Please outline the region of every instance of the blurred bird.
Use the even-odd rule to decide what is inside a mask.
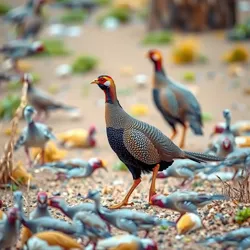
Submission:
[[[171,127],[173,132],[169,139],[173,140],[178,132],[176,128],[176,124],[181,124],[183,127],[183,131],[180,144],[181,149],[185,146],[185,141],[187,128],[190,127],[194,134],[199,135],[203,135],[202,127],[203,127],[200,104],[198,102],[196,98],[185,86],[180,84],[176,82],[168,76],[165,72],[162,66],[162,56],[160,51],[156,50],[150,50],[147,55],[150,58],[154,65],[153,92],[153,98],[156,106],[161,113],[164,118],[169,124]]]
[[[59,209],[64,215],[72,219],[77,213],[83,211],[94,212],[96,211],[95,204],[91,203],[83,202],[77,205],[71,206],[68,205],[65,200],[61,197],[55,196],[56,197],[51,197],[48,199],[48,203],[51,207]],[[109,209],[105,208],[101,208],[106,211]]]
[[[83,249],[83,247],[74,239],[63,233],[54,231],[46,231],[44,232],[40,232],[36,234],[33,235],[28,241],[25,248],[23,249],[32,250],[53,250],[74,249]]]
[[[243,250],[248,249],[250,248],[250,236],[246,238],[240,242],[237,249],[239,250]]]
[[[19,59],[23,58],[37,54],[42,53],[45,49],[43,44],[39,41],[30,42],[25,40],[13,40],[5,44],[1,47],[0,48],[0,53],[4,54],[5,58],[9,58],[12,61],[14,69],[18,72],[16,73],[20,73],[20,71],[18,67],[17,62]]]
[[[157,244],[154,240],[146,238],[142,239],[133,235],[126,234],[128,235],[121,235],[98,241],[97,245],[95,246],[89,246],[85,249],[88,250],[136,250],[156,250],[158,249]]]
[[[32,39],[36,38],[38,34],[42,28],[44,20],[43,16],[42,15],[42,8],[46,1],[47,0],[34,0],[32,7],[32,10],[18,23],[17,28],[17,34],[19,39],[28,39],[32,38]]]
[[[81,9],[86,9],[89,13],[96,8],[97,5],[95,1],[89,0],[69,0],[67,1],[63,1],[56,3],[56,6],[61,7],[73,9],[78,9],[83,8]]]
[[[92,158],[87,161],[77,158],[72,159],[49,163],[46,164],[38,167],[38,168],[47,169],[57,174],[58,178],[68,179],[75,178],[86,178],[91,176],[95,170],[100,169],[104,169],[106,172],[107,170],[102,160],[101,160],[97,158]]]
[[[20,213],[24,213],[23,208],[23,193],[21,191],[17,190],[18,191],[13,192],[13,198],[14,208],[17,208],[19,212]],[[21,224],[20,220],[17,220],[16,223],[16,225],[19,231],[21,228]]]
[[[96,132],[96,128],[93,124],[92,126],[90,126],[88,130],[80,129],[74,129],[68,130],[64,132],[57,135],[57,136],[59,139],[61,144],[67,148],[91,148],[96,146],[96,137],[95,139]]]
[[[229,153],[233,152],[236,147],[236,144],[235,137],[232,132],[231,129],[230,125],[231,123],[231,115],[230,110],[226,109],[223,111],[223,115],[226,121],[226,127],[224,131],[220,135],[217,139],[210,144],[208,150],[204,153],[213,154],[214,154],[220,157],[226,157]]]
[[[198,213],[197,209],[206,205],[216,200],[227,200],[228,198],[223,195],[217,194],[211,194],[199,193],[191,191],[177,191],[172,193],[167,196],[163,195],[156,195],[152,197],[152,205],[154,205],[158,206],[162,208],[165,208],[176,211],[180,213],[180,217],[177,219],[177,223],[183,214],[184,214],[188,212],[198,214]]]
[[[30,168],[32,165],[32,161],[30,157],[29,150],[30,147],[38,147],[42,149],[42,164],[44,164],[44,148],[47,142],[52,139],[56,139],[54,135],[52,134],[51,129],[46,125],[41,123],[35,122],[34,121],[32,117],[36,112],[34,108],[30,106],[26,106],[24,110],[24,116],[27,123],[27,126],[24,128],[15,145],[14,148],[15,151],[19,149],[20,147],[24,146],[29,163]]]
[[[28,84],[28,91],[27,96],[29,104],[30,104],[38,111],[37,118],[39,120],[42,113],[44,113],[44,114],[47,119],[50,111],[58,110],[63,109],[61,110],[72,111],[77,109],[74,107],[68,106],[56,101],[55,98],[49,95],[45,92],[33,86],[33,80],[31,75],[27,75],[29,76],[25,79]]]
[[[235,137],[238,136],[249,136],[250,134],[250,121],[246,121],[248,120],[244,121],[238,121],[231,125],[231,131]],[[226,128],[226,123],[222,122],[219,123],[214,126],[214,130],[211,135],[211,137],[217,134],[220,134],[224,132]]]
[[[17,24],[21,22],[32,10],[33,6],[35,0],[28,0],[25,4],[25,5],[14,8],[7,12],[7,13],[4,17],[4,21],[11,22],[9,23]]]
[[[121,106],[117,98],[115,84],[112,78],[106,75],[103,75],[92,81],[92,84],[96,84],[105,92],[105,110],[106,128],[109,144],[118,157],[128,168],[132,174],[134,181],[133,185],[124,199],[121,203],[114,206],[111,208],[119,208],[125,205],[128,205],[129,198],[134,190],[139,184],[141,181],[141,172],[149,173],[149,172],[153,171],[153,176],[149,194],[149,203],[155,192],[155,181],[158,171],[161,171],[169,167],[174,161],[174,159],[190,159],[198,162],[207,161],[216,161],[221,160],[216,157],[198,153],[183,151],[158,129],[148,124],[134,118],[127,114]]]
[[[203,224],[199,216],[200,215],[198,215],[194,213],[185,213],[185,214],[181,216],[181,217],[178,221],[176,227],[178,235],[187,234],[188,234],[204,226],[203,225]]]
[[[163,226],[167,227],[171,226],[175,226],[175,223],[170,221],[153,216],[149,215],[145,213],[128,209],[115,210],[109,211],[105,211],[101,208],[100,203],[100,193],[96,190],[89,191],[87,196],[82,199],[92,199],[95,203],[96,212],[103,220],[119,229],[130,233],[137,236],[138,231],[142,231],[142,230],[146,231],[146,237],[151,229],[155,226]]]
[[[20,77],[16,75],[5,73],[7,72],[0,72],[0,86],[2,82],[6,82],[17,81],[21,78]]]
[[[10,208],[7,212],[7,220],[6,220],[2,223],[0,223],[0,249],[10,249],[16,245],[19,235],[19,228],[17,224],[17,223],[19,220],[19,215],[18,208]]]

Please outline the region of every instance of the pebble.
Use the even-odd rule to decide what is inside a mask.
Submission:
[[[158,235],[164,235],[165,233],[165,231],[161,230],[159,230]]]
[[[61,195],[60,191],[56,191],[51,194],[54,196],[60,196]]]
[[[107,17],[104,21],[102,25],[102,27],[106,29],[106,30],[110,30],[111,31],[115,30],[119,27],[120,23],[119,20],[115,19],[117,18],[111,17]]]
[[[72,66],[68,64],[63,64],[59,66],[56,68],[56,75],[59,77],[65,77],[71,75],[72,71]]]

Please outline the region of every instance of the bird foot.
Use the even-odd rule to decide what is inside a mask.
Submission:
[[[155,190],[154,191],[150,191],[149,198],[149,204],[152,205],[152,201],[151,200],[153,196],[157,194]]]
[[[112,206],[108,208],[111,209],[119,209],[124,206],[131,206],[135,204],[133,202],[127,203],[129,202],[124,202],[124,201],[120,203]]]

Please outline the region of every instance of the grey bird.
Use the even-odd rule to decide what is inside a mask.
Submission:
[[[17,75],[9,74],[5,72],[0,72],[0,86],[1,84],[1,83],[5,82],[18,81],[20,80],[20,77]]]
[[[223,111],[223,116],[226,122],[226,127],[224,131],[219,135],[217,139],[212,142],[209,146],[208,150],[204,153],[212,154],[216,155],[220,157],[225,157],[232,152],[233,152],[236,147],[236,144],[235,137],[231,130],[231,114],[230,110],[226,109],[224,110]]]
[[[33,106],[36,110],[38,112],[36,120],[40,120],[40,115],[44,114],[47,119],[50,111],[61,110],[69,111],[73,111],[77,110],[77,108],[70,106],[66,105],[55,100],[55,98],[51,96],[47,93],[33,86],[33,80],[31,75],[27,75],[26,81],[28,84],[28,91],[27,96],[29,104]]]
[[[152,201],[152,205],[155,205],[164,208],[179,212],[180,216],[177,220],[178,221],[184,213],[188,212],[198,214],[198,213],[197,209],[206,205],[216,200],[229,200],[226,196],[218,194],[213,194],[199,193],[191,191],[177,191],[173,193],[172,193],[167,196],[163,195],[157,195],[153,196]]]
[[[239,246],[238,250],[239,249],[241,249],[240,246],[242,242],[244,247],[244,240],[247,239],[249,240],[250,234],[250,228],[248,227],[245,228],[242,228],[236,229],[232,231],[228,232],[223,235],[213,236],[208,237],[205,239],[198,241],[198,243],[205,245],[209,245],[217,243],[222,244],[225,250],[226,247],[235,246]]]
[[[57,174],[58,178],[58,179],[63,178],[63,179],[80,178],[86,178],[91,176],[95,170],[99,169],[103,169],[107,171],[106,167],[104,166],[103,161],[97,158],[92,158],[87,161],[77,158],[72,158],[74,159],[69,159],[67,160],[49,163],[47,163],[44,165],[38,166],[38,168],[45,169],[47,169]]]
[[[232,178],[232,180],[234,180],[240,170],[240,169],[245,170],[248,172],[250,171],[250,148],[236,148],[234,151],[227,155],[226,159],[220,163],[216,165],[212,166],[209,166],[210,169],[204,173],[209,174],[211,174],[218,171],[222,168],[229,167],[229,168],[233,168],[235,172]]]
[[[91,203],[83,202],[77,205],[71,206],[70,207],[62,197],[55,196],[49,198],[48,201],[49,206],[59,209],[63,214],[72,219],[78,212],[85,211],[90,212],[94,212],[96,211],[95,204]],[[101,208],[105,211],[108,211],[108,209],[106,208]]]
[[[24,147],[29,163],[30,168],[32,165],[32,161],[29,154],[29,148],[33,147],[37,147],[42,149],[42,164],[44,164],[44,149],[46,144],[49,140],[53,139],[55,140],[56,138],[51,131],[51,127],[50,129],[47,125],[41,123],[35,122],[34,121],[32,117],[35,113],[35,109],[31,106],[26,106],[24,110],[24,116],[27,123],[27,126],[24,128],[15,145],[14,148],[15,151],[19,149],[20,147],[24,146]]]
[[[23,193],[21,191],[17,190],[18,191],[13,192],[13,197],[14,207],[17,208],[20,213],[24,213],[23,208]],[[20,220],[17,220],[16,225],[17,223],[17,227],[19,228],[20,231],[21,227],[21,223]]]
[[[35,209],[30,213],[29,219],[34,219],[44,217],[51,217],[51,215],[48,209],[48,197],[46,192],[40,191],[37,195],[37,205]]]
[[[246,238],[241,241],[238,245],[238,246],[237,250],[242,250],[249,249],[250,247],[250,236]]]
[[[11,22],[9,23],[17,24],[21,22],[32,10],[33,6],[35,0],[28,0],[25,4],[25,5],[14,8],[9,11],[8,12],[4,17],[4,21]]]
[[[151,229],[156,226],[175,226],[175,223],[170,221],[153,216],[149,215],[145,213],[128,209],[105,211],[101,208],[100,203],[100,193],[96,190],[88,191],[88,195],[85,197],[81,197],[84,199],[92,199],[95,203],[96,209],[96,213],[105,221],[109,224],[123,231],[129,232],[134,235],[137,235],[138,231],[146,231],[145,238]]]
[[[0,249],[7,249],[5,250],[11,249],[15,246],[18,240],[20,228],[17,222],[19,221],[19,213],[18,208],[10,208],[7,212],[7,220],[4,221],[4,223],[0,223]]]
[[[79,9],[81,8],[87,10],[89,13],[97,7],[97,3],[95,1],[89,0],[68,0],[66,1],[62,1],[55,4],[55,6],[67,8],[72,9]]]
[[[9,58],[12,61],[14,69],[19,73],[20,73],[20,71],[17,66],[17,61],[22,58],[26,58],[26,57],[38,54],[44,52],[45,49],[43,43],[39,41],[30,42],[25,40],[12,40],[5,44],[1,47],[0,48],[0,53],[4,54],[5,58]]]

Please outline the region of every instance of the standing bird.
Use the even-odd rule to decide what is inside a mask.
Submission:
[[[2,53],[4,54],[6,58],[8,58],[12,61],[14,69],[19,73],[20,71],[18,67],[18,60],[22,58],[23,58],[37,54],[44,52],[45,49],[43,43],[39,41],[29,42],[30,41],[18,40],[13,40],[5,44],[1,47],[0,48],[0,53]]]
[[[134,181],[133,185],[124,199],[121,203],[112,207],[113,208],[120,208],[125,205],[128,205],[129,198],[134,190],[139,184],[141,181],[141,172],[145,172],[147,173],[153,171],[153,175],[149,195],[149,202],[151,202],[151,198],[155,193],[155,184],[157,173],[169,167],[174,161],[174,159],[190,159],[198,162],[207,161],[216,161],[221,160],[217,157],[211,156],[203,154],[184,151],[177,146],[166,136],[158,129],[146,123],[136,119],[127,114],[121,106],[117,98],[115,83],[111,77],[106,75],[102,75],[92,81],[92,84],[96,84],[105,92],[105,110],[106,128],[108,140],[111,147],[118,157],[128,168],[132,174]]]
[[[191,191],[177,191],[173,193],[172,193],[167,196],[163,195],[156,195],[152,197],[152,204],[158,206],[162,208],[166,208],[180,213],[180,217],[177,219],[177,223],[183,214],[184,214],[188,212],[198,214],[198,210],[197,212],[198,207],[202,207],[216,200],[224,200],[229,199],[223,195],[215,194],[211,194],[199,193]]]
[[[23,130],[14,147],[14,151],[18,150],[21,146],[24,146],[29,163],[30,168],[32,165],[32,161],[30,157],[29,150],[30,147],[38,147],[42,149],[42,164],[44,164],[44,148],[47,142],[52,139],[56,139],[54,135],[52,134],[51,129],[47,125],[40,123],[34,122],[33,118],[31,117],[35,114],[35,110],[34,108],[30,106],[26,106],[24,110],[24,116],[27,123],[27,125]]]
[[[208,153],[214,154],[220,157],[225,157],[232,152],[233,152],[236,147],[236,144],[235,137],[231,130],[231,114],[230,110],[226,109],[224,110],[223,111],[223,116],[226,122],[226,126],[225,130],[221,133],[217,139],[210,144],[208,150],[205,152]]]
[[[34,87],[33,84],[33,80],[31,75],[30,74],[26,74],[24,79],[28,84],[28,88],[27,97],[29,104],[30,104],[36,109],[38,113],[37,115],[37,119],[40,118],[41,114],[44,113],[46,117],[47,118],[49,114],[49,111],[58,110],[62,109],[68,111],[72,111],[76,109],[76,108],[68,106],[56,101],[53,97],[49,95],[45,92]]]
[[[183,127],[183,131],[179,147],[183,148],[185,144],[185,140],[187,128],[190,127],[195,135],[203,135],[202,127],[203,127],[200,104],[198,102],[196,98],[185,86],[180,84],[176,82],[167,75],[164,70],[162,66],[162,56],[160,51],[156,50],[150,50],[147,55],[150,58],[154,65],[153,92],[153,98],[156,106],[161,113],[164,118],[169,124],[171,127],[173,132],[170,138],[173,140],[177,134],[176,124],[180,123]]]

